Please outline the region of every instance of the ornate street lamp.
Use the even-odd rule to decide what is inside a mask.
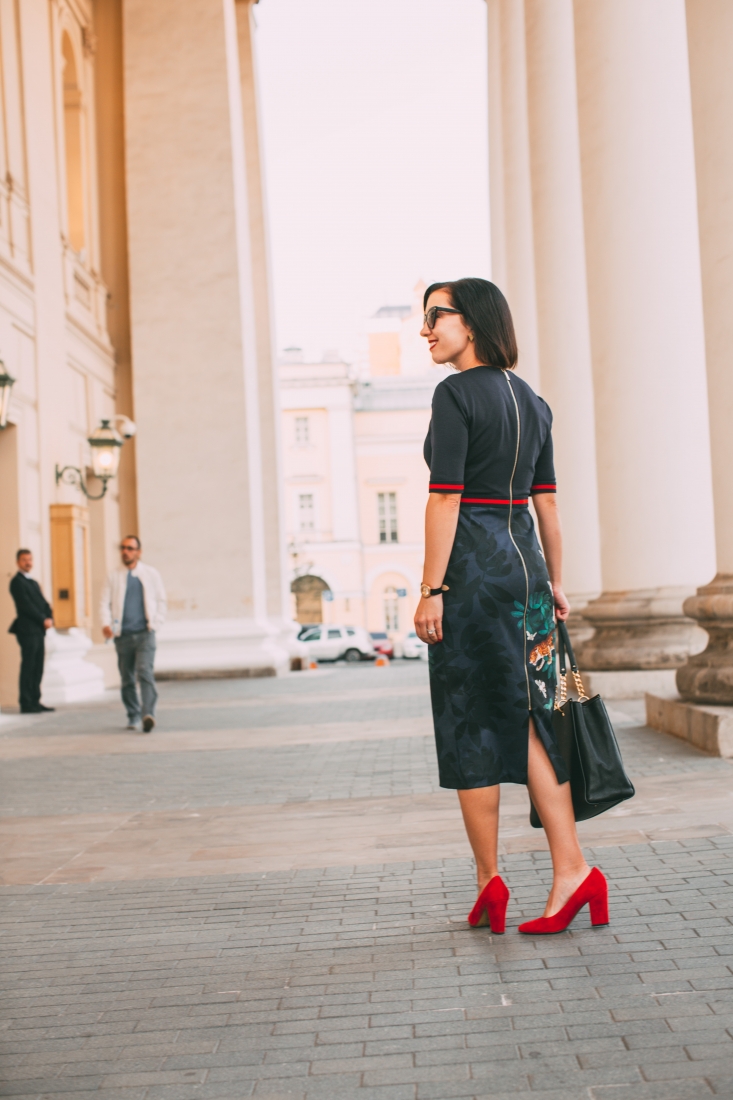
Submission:
[[[102,492],[95,495],[90,493],[86,485],[83,473],[79,468],[72,466],[60,468],[57,464],[55,470],[56,485],[62,481],[80,488],[89,500],[100,500],[106,493],[109,481],[116,476],[119,465],[121,448],[125,440],[132,437],[136,430],[134,423],[126,417],[121,416],[114,419],[122,422],[122,435],[108,419],[103,419],[99,427],[93,431],[87,441],[91,448],[92,470],[95,477],[102,481]]]
[[[2,360],[0,360],[0,429],[6,428],[12,387],[16,380],[8,372]]]

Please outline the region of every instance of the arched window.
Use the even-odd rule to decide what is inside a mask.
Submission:
[[[85,205],[84,201],[82,99],[75,54],[69,35],[65,32],[62,39],[64,128],[68,235],[69,242],[73,250],[80,253],[85,248]]]
[[[314,624],[323,622],[322,596],[323,592],[329,591],[329,587],[322,578],[312,575],[306,575],[295,579],[291,585],[291,592],[295,594],[296,600],[296,620],[302,624]]]
[[[383,598],[385,629],[388,631],[392,630],[399,631],[399,612],[398,593],[395,587],[391,586],[385,589]]]

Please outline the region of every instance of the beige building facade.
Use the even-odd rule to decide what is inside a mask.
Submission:
[[[418,283],[410,306],[383,307],[369,323],[369,367],[363,372],[342,362],[305,363],[296,348],[289,351],[279,369],[281,394],[285,520],[293,617],[300,622],[324,622],[361,626],[372,632],[385,632],[398,643],[412,627],[412,618],[419,596],[424,548],[424,508],[429,474],[421,451],[428,427],[433,389],[446,372],[434,366],[420,337],[424,283]]]
[[[259,149],[257,88],[250,0],[0,0],[0,357],[15,380],[7,425],[0,433],[0,609],[4,623],[13,619],[7,588],[19,544],[34,550],[38,577],[65,627],[49,635],[45,700],[77,699],[101,691],[113,654],[101,644],[95,605],[121,533],[140,533],[145,558],[162,572],[170,598],[170,619],[159,635],[158,667],[167,674],[285,670],[292,654],[291,582],[309,562],[334,595],[327,614],[383,628],[389,591],[404,631],[420,576],[424,474],[420,452],[430,386],[409,367],[421,354],[414,324],[409,355],[391,316],[374,319],[371,378],[352,378],[344,364],[286,364],[281,371],[283,411],[273,364],[265,205]],[[730,299],[733,288],[733,7],[728,0],[488,0],[492,269],[516,316],[523,373],[554,409],[559,486],[567,543],[567,586],[584,632],[583,662],[597,673],[628,674],[625,684],[675,686],[694,701],[733,703],[733,373]],[[78,467],[95,496],[87,439],[101,421],[119,415],[134,419],[138,435],[123,446],[120,473],[98,502],[56,476],[57,467]],[[14,703],[18,656],[16,642],[0,628],[0,703]],[[312,418],[313,452],[296,439],[298,417]],[[309,492],[312,529],[300,527]]]
[[[0,433],[0,536],[3,582],[0,586],[0,702],[17,703],[18,646],[6,630],[15,614],[7,589],[19,545],[33,550],[37,576],[50,600],[53,592],[52,547],[54,533],[65,529],[54,509],[65,504],[81,506],[75,515],[73,541],[78,581],[71,620],[76,624],[65,632],[48,634],[45,698],[55,700],[80,698],[103,690],[103,673],[83,658],[91,646],[95,600],[119,535],[119,508],[115,492],[87,508],[85,498],[68,485],[56,485],[54,468],[68,464],[85,469],[90,463],[86,438],[102,418],[112,418],[116,411],[117,378],[108,307],[109,281],[103,276],[103,190],[98,173],[96,70],[96,41],[92,30],[91,5],[8,1],[0,6],[0,55],[2,59],[2,133],[0,137],[0,357],[15,380],[7,425]],[[58,585],[62,593],[71,591],[66,583]]]
[[[277,671],[288,667],[292,648],[280,507],[276,382],[271,363],[268,270],[249,3],[155,0],[5,0],[0,5],[2,128],[0,141],[0,356],[14,379],[7,426],[0,433],[0,536],[3,582],[0,586],[0,619],[9,625],[14,614],[7,588],[19,545],[34,550],[36,576],[56,610],[70,591],[62,561],[76,579],[73,604],[56,617],[65,628],[49,632],[43,696],[47,704],[92,696],[114,680],[114,651],[102,643],[96,607],[105,575],[116,563],[120,533],[140,533],[145,559],[161,570],[169,595],[169,620],[158,636],[158,669],[169,674],[234,670]],[[102,501],[89,501],[79,487],[56,480],[56,467],[78,468],[93,496],[101,489],[90,474],[89,435],[101,422],[119,414],[135,419],[137,438],[123,446],[120,472]],[[0,629],[0,704],[17,703],[18,646]],[[74,506],[72,529],[54,521],[59,508]]]

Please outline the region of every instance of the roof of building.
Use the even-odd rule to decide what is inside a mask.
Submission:
[[[379,308],[373,316],[377,318],[394,317],[402,318],[411,314],[413,308],[409,305],[386,305]]]
[[[398,377],[359,381],[355,386],[354,411],[382,411],[430,408],[435,384],[441,379],[408,379]]]

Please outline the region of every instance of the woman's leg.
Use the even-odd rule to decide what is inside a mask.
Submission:
[[[474,854],[476,864],[479,893],[498,872],[498,858],[497,851],[500,789],[498,785],[457,791],[468,837]]]
[[[553,883],[543,916],[550,916],[559,911],[590,871],[582,853],[577,836],[569,783],[559,784],[546,751],[536,732],[534,721],[529,719],[528,781],[529,792],[542,822],[549,843],[553,867]]]

